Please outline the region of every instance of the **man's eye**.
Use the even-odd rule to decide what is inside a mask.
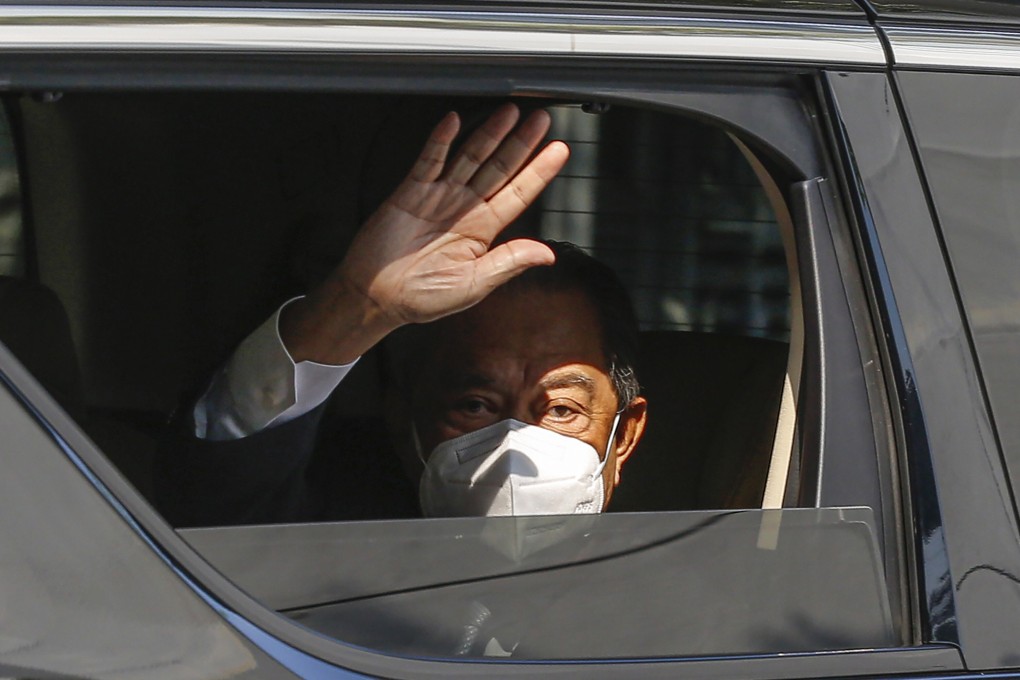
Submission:
[[[468,398],[457,403],[456,409],[462,413],[470,415],[480,415],[488,412],[489,408],[487,403],[480,399],[472,398]]]
[[[561,404],[551,405],[547,410],[547,414],[552,417],[561,420],[569,419],[577,415],[577,411],[569,406]]]

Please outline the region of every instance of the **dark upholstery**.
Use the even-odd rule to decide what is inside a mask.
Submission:
[[[53,291],[39,284],[12,277],[0,276],[0,340],[73,418],[80,422],[84,418],[85,406],[81,377],[69,323],[64,307]]]
[[[45,286],[22,279],[0,276],[0,340],[62,407],[99,446],[107,456],[143,494],[150,495],[154,451],[156,436],[151,432],[104,413],[88,413],[79,364],[65,308],[55,293]]]
[[[638,448],[622,469],[620,486],[615,490],[610,506],[611,511],[660,511],[694,509],[760,507],[770,458],[788,357],[788,344],[756,338],[703,333],[662,331],[642,333],[640,380],[649,405],[647,430]]]

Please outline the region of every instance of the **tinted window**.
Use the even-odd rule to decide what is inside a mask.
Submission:
[[[974,340],[993,415],[1014,485],[1020,478],[1020,77],[953,74],[903,73],[901,79],[911,120]]]
[[[605,658],[742,654],[894,646],[898,641],[893,629],[870,508],[852,508],[505,518],[432,519],[427,522],[354,523],[185,530],[181,534],[211,562],[250,593],[309,628],[357,645],[398,654],[432,657],[511,657],[515,659]]]

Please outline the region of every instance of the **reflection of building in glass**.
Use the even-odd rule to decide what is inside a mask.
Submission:
[[[540,235],[575,242],[614,267],[630,288],[643,329],[690,330],[744,334],[786,340],[789,332],[789,285],[782,240],[768,201],[754,173],[732,141],[720,130],[696,122],[651,111],[615,108],[601,115],[588,115],[577,108],[555,108],[553,135],[570,143],[572,154],[566,169],[543,196]]]
[[[5,111],[0,106],[0,275],[21,276],[24,269],[24,256],[19,184],[16,159],[13,141]]]

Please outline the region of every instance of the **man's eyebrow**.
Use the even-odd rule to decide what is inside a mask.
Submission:
[[[586,375],[578,373],[555,374],[542,379],[539,384],[543,389],[548,390],[566,387],[580,387],[591,396],[594,396],[596,392],[596,382],[590,377]]]

